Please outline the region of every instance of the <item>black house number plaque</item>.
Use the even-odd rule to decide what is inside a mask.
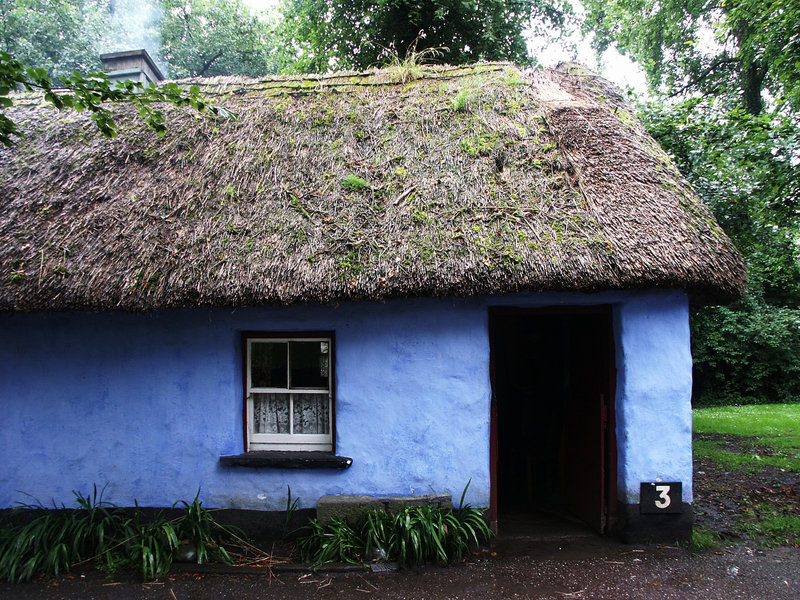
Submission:
[[[642,482],[640,490],[640,510],[641,514],[659,514],[682,513],[682,482]]]

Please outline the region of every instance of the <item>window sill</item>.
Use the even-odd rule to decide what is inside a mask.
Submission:
[[[239,466],[255,468],[313,469],[345,469],[351,467],[352,459],[348,457],[339,456],[326,452],[278,451],[253,451],[237,455],[221,456],[219,461],[221,466]]]

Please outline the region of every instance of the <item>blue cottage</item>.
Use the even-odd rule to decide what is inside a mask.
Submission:
[[[168,506],[197,492],[208,507],[271,511],[285,508],[287,485],[305,508],[324,495],[459,495],[469,481],[468,502],[486,508],[498,528],[538,510],[555,511],[631,539],[685,536],[690,531],[692,502],[690,304],[727,301],[741,294],[745,273],[740,255],[614,87],[576,65],[528,72],[504,63],[465,67],[430,67],[412,75],[394,70],[254,80],[227,78],[193,80],[227,116],[205,117],[185,108],[163,107],[170,131],[162,139],[146,129],[126,106],[116,108],[120,137],[103,140],[85,115],[54,112],[21,93],[7,112],[25,134],[13,148],[0,150],[0,392],[2,401],[0,509],[32,497],[72,505],[72,491],[106,485],[105,499],[119,505]]]

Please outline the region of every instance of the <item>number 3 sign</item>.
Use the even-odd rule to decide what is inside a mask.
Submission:
[[[640,513],[645,514],[682,513],[682,482],[642,482],[640,490]]]

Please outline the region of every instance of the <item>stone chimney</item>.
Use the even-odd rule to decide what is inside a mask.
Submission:
[[[145,84],[152,83],[157,84],[165,78],[147,51],[142,49],[103,54],[99,57],[111,83],[128,80]]]

